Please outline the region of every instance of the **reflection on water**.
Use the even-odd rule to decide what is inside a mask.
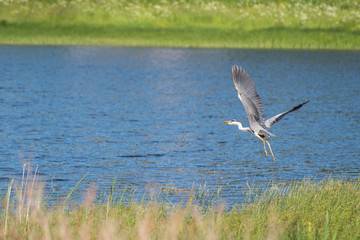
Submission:
[[[96,183],[99,190],[107,191],[116,176],[118,190],[133,188],[142,194],[144,190],[174,189],[174,199],[186,195],[192,188],[205,184],[210,189],[222,188],[223,201],[232,202],[237,201],[249,183],[267,183],[271,180],[282,181],[312,177],[322,178],[330,173],[337,177],[358,177],[360,172],[359,150],[360,94],[360,52],[340,51],[301,51],[204,49],[89,47],[52,47],[0,46],[0,135],[0,188],[3,192],[12,178],[21,178],[23,163],[29,161],[43,174],[42,178],[60,194],[68,193],[84,175],[88,174],[82,189]],[[277,162],[264,155],[262,142],[250,134],[239,132],[236,127],[225,125],[222,121],[236,118],[246,126],[247,118],[235,91],[231,77],[231,67],[234,63],[244,67],[252,77],[264,105],[265,116],[270,117],[306,100],[312,101],[296,112],[290,114],[270,129],[277,136],[270,139]]]

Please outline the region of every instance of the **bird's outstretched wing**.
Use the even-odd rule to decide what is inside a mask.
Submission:
[[[265,123],[266,128],[269,128],[274,124],[282,119],[285,115],[289,113],[297,110],[310,101],[307,101],[303,103],[296,106],[290,110],[286,111],[275,116],[271,118],[266,120]]]
[[[238,94],[238,96],[244,107],[251,126],[254,120],[261,126],[265,128],[263,108],[260,97],[258,95],[254,84],[251,78],[247,72],[241,67],[234,65],[232,68],[232,75],[234,84]]]

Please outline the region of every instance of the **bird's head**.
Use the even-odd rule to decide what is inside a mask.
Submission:
[[[232,120],[228,121],[224,121],[222,122],[230,125],[236,125],[242,127],[242,124],[234,119]]]

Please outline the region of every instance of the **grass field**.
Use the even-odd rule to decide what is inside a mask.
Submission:
[[[110,191],[105,194],[98,193],[93,187],[85,193],[84,201],[69,201],[78,185],[63,199],[57,199],[55,206],[46,205],[47,195],[37,180],[36,174],[24,174],[22,182],[17,184],[12,182],[6,194],[1,196],[0,239],[360,239],[360,181],[356,179],[329,179],[318,181],[303,180],[285,184],[281,183],[271,183],[264,191],[256,193],[250,188],[247,193],[249,198],[230,207],[215,201],[212,194],[203,189],[195,192],[186,203],[173,204],[167,200],[136,201],[124,191],[114,189],[114,184],[110,187]]]
[[[166,0],[79,0],[75,1],[59,0],[0,0],[0,44],[100,45],[145,46],[209,47],[317,49],[360,49],[360,0],[345,0],[341,1],[329,0],[247,0],[241,1],[231,0],[221,1],[199,0],[178,0],[174,1]]]

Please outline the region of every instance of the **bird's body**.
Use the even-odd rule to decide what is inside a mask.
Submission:
[[[251,78],[247,72],[242,68],[235,65],[232,68],[232,75],[234,84],[237,91],[238,96],[243,105],[249,121],[249,127],[243,127],[241,123],[234,120],[223,122],[232,125],[237,125],[240,131],[245,131],[250,132],[263,141],[266,155],[268,155],[266,150],[265,143],[267,143],[271,152],[273,159],[275,160],[274,156],[271,149],[270,143],[263,138],[270,136],[274,136],[267,129],[284,117],[287,114],[298,109],[308,102],[308,101],[298,105],[290,110],[286,111],[266,120],[266,122],[264,118],[263,108],[261,100],[258,94],[257,94],[255,86]]]

